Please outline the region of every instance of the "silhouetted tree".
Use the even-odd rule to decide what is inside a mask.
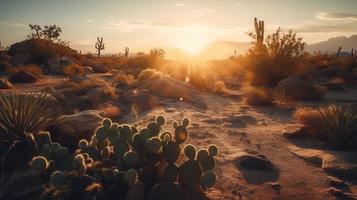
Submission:
[[[165,51],[163,49],[157,48],[153,48],[155,49],[151,49],[150,52],[149,56],[154,59],[161,60],[163,60],[165,56]]]
[[[124,57],[127,58],[128,58],[129,52],[129,47],[125,47],[124,50]]]
[[[40,25],[35,25],[29,24],[30,30],[31,28],[32,33],[30,33],[27,37],[31,39],[37,39],[35,38],[39,39],[42,38],[43,35],[42,28]]]
[[[100,37],[97,37],[97,41],[95,45],[96,50],[97,48],[98,55],[98,59],[100,56],[101,50],[104,50],[105,49],[105,45],[103,41],[103,37],[99,38]]]
[[[342,48],[341,45],[338,49],[337,54],[337,56],[339,56],[341,52]]]
[[[59,39],[61,32],[62,34],[62,30],[61,28],[56,26],[57,25],[53,25],[47,26],[47,25],[43,28],[45,29],[41,32],[43,33],[45,39],[53,41],[57,41]]]

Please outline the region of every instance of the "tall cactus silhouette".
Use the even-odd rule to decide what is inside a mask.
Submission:
[[[128,58],[129,52],[129,47],[125,47],[124,50],[124,54],[125,58]]]
[[[98,55],[98,59],[100,56],[101,50],[104,50],[105,49],[105,45],[103,41],[103,37],[99,38],[100,37],[97,37],[97,41],[95,45],[96,50],[97,48]]]
[[[354,49],[352,47],[351,52],[351,56],[354,57]]]
[[[341,52],[342,48],[341,45],[338,49],[337,54],[337,56],[339,56]]]
[[[255,16],[254,21],[256,34],[257,44],[259,46],[263,46],[264,38],[264,21],[262,20],[258,20]]]

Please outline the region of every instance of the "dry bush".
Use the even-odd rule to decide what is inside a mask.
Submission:
[[[137,78],[139,82],[140,81],[154,79],[162,77],[163,74],[160,72],[154,69],[146,69],[142,71],[141,71]]]
[[[266,37],[266,45],[261,46],[256,44],[252,49],[250,49],[243,63],[247,72],[247,79],[250,85],[257,86],[262,86],[273,87],[280,81],[286,78],[292,74],[295,70],[296,66],[300,63],[302,59],[305,55],[304,50],[306,44],[302,42],[302,38],[298,38],[294,32],[290,31],[287,33],[283,33],[280,28],[276,32]]]
[[[114,78],[113,82],[114,84],[118,84],[124,86],[130,85],[136,81],[135,77],[133,75],[127,74],[119,74]]]
[[[265,87],[249,87],[246,92],[245,95],[245,101],[247,104],[255,106],[266,105],[272,104],[273,99],[272,97],[272,93],[270,89]]]
[[[63,73],[65,75],[70,76],[83,75],[84,73],[84,71],[83,67],[75,63],[68,65],[65,67],[64,66]]]
[[[315,109],[309,108],[302,108],[297,110],[294,115],[294,118],[308,128],[317,136],[341,148],[346,147],[352,145],[355,147],[356,143],[357,129],[357,112],[351,108],[346,105],[329,105],[327,106],[323,106]]]
[[[35,64],[29,64],[31,65],[19,66],[15,66],[8,67],[6,68],[6,72],[11,74],[15,73],[19,71],[24,71],[32,74],[36,76],[37,77],[42,77],[43,75],[43,71],[41,67]]]
[[[227,94],[228,92],[228,91],[224,82],[222,81],[216,81],[213,86],[213,92],[217,93],[218,94]]]

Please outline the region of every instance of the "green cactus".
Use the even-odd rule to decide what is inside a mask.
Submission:
[[[163,177],[165,181],[172,182],[176,182],[177,180],[179,170],[177,166],[175,164],[169,163],[164,167],[163,172]]]
[[[200,164],[202,169],[205,173],[205,171],[213,170],[213,169],[215,166],[215,161],[213,157],[214,156],[210,156],[208,151],[204,149],[202,149],[198,151],[197,155],[197,159]]]
[[[130,186],[130,187],[126,196],[126,200],[145,200],[145,189],[143,184],[139,182],[138,182],[134,184]]]
[[[84,139],[83,139],[81,140],[80,140],[78,144],[79,148],[83,150],[87,148],[88,146],[88,141]]]
[[[56,187],[64,185],[66,181],[66,177],[64,173],[60,171],[54,171],[56,172],[52,173],[50,180],[51,180],[51,185],[54,187]]]
[[[173,125],[173,126],[175,130],[175,139],[177,143],[181,144],[181,143],[185,142],[188,137],[188,134],[187,127],[189,124],[189,119],[185,118],[182,121],[182,125],[179,125],[175,122]]]
[[[163,150],[164,156],[165,158],[168,163],[172,163],[172,164],[176,162],[177,161],[179,157],[181,152],[181,148],[180,148],[179,144],[173,141],[169,141],[166,145],[165,144]]]
[[[201,167],[198,161],[194,160],[189,160],[180,165],[179,170],[180,175],[183,186],[184,185],[196,190],[200,187],[200,184],[202,173]]]
[[[129,151],[129,144],[126,142],[120,142],[122,141],[115,143],[113,147],[114,155],[117,159],[119,159],[123,158],[124,154],[128,151]]]
[[[133,167],[138,163],[140,158],[138,154],[134,151],[129,151],[125,153],[123,159],[124,164],[128,167]]]
[[[159,116],[156,118],[156,122],[159,126],[163,126],[166,122],[166,120],[164,116]]]
[[[39,149],[40,148],[44,146],[42,145],[48,144],[48,145],[52,143],[51,136],[50,138],[50,133],[45,131],[42,131],[36,134],[34,134],[34,138],[36,143]]]
[[[46,158],[42,156],[35,156],[37,157],[33,157],[30,163],[31,168],[36,171],[40,172],[44,172],[48,167],[48,162]]]
[[[75,156],[73,163],[73,168],[77,171],[79,175],[84,175],[86,172],[86,168],[85,159],[83,155],[81,154],[79,154]]]
[[[99,127],[95,132],[96,140],[98,141],[102,141],[108,138],[109,136],[109,129],[103,126],[104,127]]]
[[[137,171],[133,169],[129,169],[125,174],[125,177],[124,178],[126,182],[129,186],[131,186],[137,183],[138,179],[138,175]]]
[[[61,147],[54,151],[55,153],[56,159],[62,159],[66,158],[67,155],[68,157],[69,152],[67,148],[65,147]]]
[[[104,148],[101,152],[102,158],[105,159],[110,159],[110,151],[108,147]]]
[[[218,147],[215,145],[209,145],[208,149],[209,155],[214,157],[215,156],[218,154]]]
[[[112,122],[111,119],[107,118],[105,119],[104,119],[102,123],[104,128],[108,129],[112,126]]]
[[[147,150],[148,148],[149,152],[154,153],[156,154],[160,152],[162,148],[162,142],[160,138],[158,137],[153,137],[148,140],[147,141]]]
[[[194,160],[196,156],[196,150],[194,146],[190,144],[189,144],[185,146],[184,149],[185,156],[191,160]]]
[[[214,185],[216,181],[216,175],[211,171],[206,171],[203,175],[201,179],[201,185],[204,190],[206,190],[214,186]]]
[[[109,143],[110,142],[106,139],[104,140],[102,140],[97,143],[97,149],[101,151],[106,148],[108,147]]]
[[[260,48],[261,47],[263,46],[264,38],[264,22],[263,20],[259,21],[256,19],[258,18],[254,18],[255,29],[256,35],[257,44]]]

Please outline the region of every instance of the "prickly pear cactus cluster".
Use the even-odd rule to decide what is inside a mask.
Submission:
[[[57,143],[52,143],[49,132],[42,132],[38,134],[34,138],[42,155],[34,157],[30,163],[31,169],[41,174],[47,174],[51,190],[46,190],[49,197],[54,199],[54,195],[65,193],[64,196],[89,195],[101,199],[126,199],[130,200],[139,199],[185,199],[185,191],[190,190],[202,192],[214,186],[216,180],[216,176],[213,171],[215,167],[215,157],[219,151],[216,145],[210,145],[205,149],[198,149],[191,144],[183,145],[188,137],[187,128],[190,122],[186,117],[179,123],[173,122],[173,133],[162,130],[167,120],[162,116],[158,116],[154,121],[149,123],[146,127],[138,128],[130,125],[113,123],[110,119],[105,119],[100,127],[98,127],[91,138],[79,140],[78,149],[71,154],[67,148]],[[64,190],[65,187],[78,189]]]

